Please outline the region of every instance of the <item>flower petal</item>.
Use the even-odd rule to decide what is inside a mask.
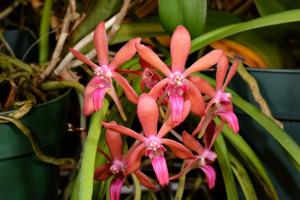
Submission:
[[[156,177],[158,181],[161,186],[165,186],[169,184],[169,174],[165,157],[163,155],[159,155],[151,158],[151,160],[152,166],[156,175]]]
[[[161,60],[152,50],[145,46],[141,44],[138,44],[137,47],[138,54],[140,55],[142,59],[143,59],[149,64],[153,67],[161,71],[161,72],[167,76],[170,76],[171,72],[167,65],[162,61]]]
[[[84,55],[82,54],[78,51],[72,48],[69,48],[69,51],[78,59],[88,65],[92,67],[93,69],[99,67],[94,63],[88,58]]]
[[[131,173],[135,172],[136,170],[140,168],[141,164],[141,159],[145,152],[145,149],[146,147],[144,143],[141,143],[133,150],[127,158],[128,158],[128,164],[126,165],[124,173],[126,176],[130,174]]]
[[[209,189],[213,189],[215,185],[216,178],[216,174],[214,168],[212,166],[208,165],[205,165],[200,167],[203,171],[205,173],[207,182]]]
[[[183,112],[184,105],[184,101],[183,96],[176,93],[172,93],[170,94],[169,95],[169,100],[171,107],[171,113],[173,122],[177,124],[181,121]]]
[[[223,54],[217,64],[216,77],[216,90],[218,91],[223,88],[222,87],[224,80],[228,70],[229,63],[227,58],[225,54]]]
[[[207,127],[206,132],[204,136],[203,140],[205,144],[205,149],[211,149],[212,147],[212,146],[220,133],[222,131],[224,123],[222,121],[218,126],[217,128],[214,121],[211,121]]]
[[[148,94],[145,93],[141,95],[137,106],[137,113],[138,117],[143,129],[143,131],[146,137],[148,137],[152,135],[157,135],[157,128],[159,113],[157,105],[155,99]]]
[[[107,129],[111,129],[112,130],[120,133],[134,138],[143,142],[145,141],[145,140],[144,136],[126,127],[112,123],[110,123],[102,122],[103,126]]]
[[[203,116],[205,112],[205,109],[204,102],[203,98],[201,94],[194,84],[187,80],[185,80],[186,85],[187,83],[188,88],[186,92],[186,98],[190,100],[191,102],[191,111],[195,114],[199,116]]]
[[[121,191],[123,185],[125,181],[125,178],[123,177],[122,177],[119,176],[115,177],[112,181],[110,185],[110,200],[118,200],[120,199]]]
[[[112,159],[113,160],[122,160],[122,155],[123,143],[121,135],[118,132],[108,129],[106,131],[105,140],[106,138],[106,143],[109,149]],[[110,122],[115,124],[117,124],[114,122]]]
[[[193,156],[192,152],[183,145],[173,140],[169,139],[162,139],[162,144],[164,144],[169,147],[174,154],[176,156],[182,159],[189,159],[193,158]]]
[[[136,48],[136,44],[139,44],[141,40],[141,38],[136,38],[129,40],[116,54],[114,57],[114,58],[109,65],[110,69],[113,70],[119,67],[123,64],[129,60],[135,55],[137,51]]]
[[[189,171],[193,169],[195,163],[197,163],[197,159],[187,159],[189,160],[184,160],[184,162],[181,169],[179,173],[171,177],[170,176],[170,180],[175,180],[181,177],[182,176],[186,175]]]
[[[111,165],[109,164],[104,164],[100,166],[95,169],[94,175],[94,179],[97,180],[102,180],[102,181],[107,179],[111,174],[109,170]]]
[[[216,64],[219,60],[221,56],[222,55],[224,54],[222,50],[214,50],[204,56],[198,60],[191,66],[186,70],[184,71],[183,76],[186,77],[195,72],[198,72],[208,68]]]
[[[227,123],[230,128],[236,133],[240,132],[239,131],[239,127],[238,120],[236,116],[233,112],[229,111],[224,111],[226,112],[220,111],[218,111],[217,114],[223,121]]]
[[[155,100],[162,92],[164,87],[165,87],[169,80],[170,79],[166,78],[160,81],[150,90],[148,94],[154,98]]]
[[[135,104],[137,104],[138,100],[138,96],[134,90],[130,85],[126,79],[116,72],[113,71],[112,74],[112,76],[116,82],[120,85],[121,85],[122,89],[123,89],[126,96],[127,96],[128,100]]]
[[[191,135],[186,131],[183,131],[182,136],[182,141],[184,145],[193,151],[199,154],[203,149],[202,145]]]
[[[151,179],[142,172],[140,170],[136,170],[134,173],[142,185],[148,188],[153,190],[157,190],[157,186],[156,188],[155,184],[152,183]]]
[[[96,28],[94,34],[94,45],[97,53],[99,65],[108,65],[108,47],[106,33],[105,24],[102,20]]]
[[[107,90],[107,88],[98,88],[94,90],[93,95],[93,103],[95,111],[97,111],[101,109],[103,105],[103,102],[105,94]]]
[[[172,36],[171,41],[170,47],[172,62],[172,72],[183,72],[187,58],[189,54],[191,44],[191,40],[189,32],[188,32],[184,26],[179,25],[175,30]]]
[[[112,98],[116,105],[119,112],[121,116],[124,121],[127,121],[127,118],[122,105],[119,98],[116,93],[114,87],[112,86],[111,88],[107,90],[108,95]]]
[[[210,97],[211,97],[215,96],[215,92],[216,93],[214,88],[204,79],[200,77],[196,76],[191,76],[189,79],[189,81],[193,83],[197,88],[200,92],[200,93],[208,95]]]
[[[240,62],[239,60],[235,60],[231,67],[229,71],[225,82],[222,89],[224,91],[229,83],[231,79],[232,79],[235,74],[240,63]]]

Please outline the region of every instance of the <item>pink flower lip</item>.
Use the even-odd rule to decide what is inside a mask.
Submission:
[[[165,186],[169,184],[169,174],[166,161],[163,155],[159,156],[156,156],[151,159],[151,162],[155,173],[159,183],[161,186]]]

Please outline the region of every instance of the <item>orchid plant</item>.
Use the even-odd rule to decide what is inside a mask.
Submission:
[[[102,21],[96,28],[94,36],[94,43],[98,58],[98,65],[74,49],[70,49],[74,56],[94,69],[94,75],[84,91],[84,99],[83,114],[89,115],[102,108],[105,93],[109,94],[120,112],[123,119],[127,118],[113,86],[112,79],[121,85],[128,100],[137,105],[137,114],[142,130],[137,129],[133,130],[114,121],[102,123],[106,130],[105,137],[110,156],[105,151],[103,146],[99,148],[100,155],[104,157],[106,162],[95,169],[94,178],[102,181],[112,177],[109,193],[111,199],[115,200],[120,198],[121,189],[126,177],[131,174],[135,174],[141,184],[151,189],[157,190],[159,185],[163,187],[184,175],[194,168],[199,168],[204,172],[209,189],[213,189],[216,181],[216,173],[212,164],[218,156],[211,147],[225,122],[236,134],[239,129],[238,121],[233,111],[231,100],[231,94],[224,91],[236,71],[239,61],[235,59],[230,69],[228,59],[222,50],[214,50],[201,58],[185,70],[185,64],[189,54],[191,43],[190,35],[184,26],[178,26],[173,34],[170,47],[172,63],[169,68],[152,49],[142,44],[140,38],[132,39],[121,48],[109,64],[108,59],[108,50],[104,24]],[[143,72],[138,74],[141,79],[141,85],[144,89],[144,93],[138,95],[127,79],[119,74],[117,68],[133,57],[136,53],[140,56]],[[173,129],[178,126],[184,129],[183,123],[191,112],[198,118],[199,124],[190,135],[185,129],[181,136]],[[207,82],[194,74],[217,65],[216,76],[217,83],[215,89]],[[144,165],[142,161],[144,156],[149,158],[158,183],[157,185],[142,172]],[[169,156],[165,155],[171,155],[183,161],[181,171],[175,174],[168,165]],[[133,145],[128,145],[128,151],[122,147],[126,135],[134,139]],[[218,116],[222,122],[216,127],[214,120]],[[130,69],[122,71],[130,74]],[[170,133],[176,134],[176,140]],[[199,133],[198,138],[193,137]]]

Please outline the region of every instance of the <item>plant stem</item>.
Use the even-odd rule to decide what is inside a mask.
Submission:
[[[42,12],[42,16],[40,26],[40,35],[39,52],[39,64],[44,63],[48,61],[49,51],[49,35],[48,35],[50,24],[50,20],[52,8],[53,0],[45,0],[44,7]]]
[[[181,200],[184,192],[185,186],[186,176],[184,175],[185,176],[181,176],[179,180],[178,186],[175,197],[175,200]]]

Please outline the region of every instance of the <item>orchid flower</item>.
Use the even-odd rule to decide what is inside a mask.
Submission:
[[[94,43],[98,58],[99,65],[97,65],[85,56],[76,50],[71,48],[69,49],[74,56],[92,68],[94,72],[94,76],[88,84],[84,92],[84,101],[83,112],[85,115],[89,115],[94,112],[102,108],[104,97],[107,92],[116,104],[117,107],[123,119],[126,120],[126,117],[123,109],[118,97],[112,84],[112,77],[123,88],[124,92],[127,97],[131,102],[136,104],[138,100],[138,96],[129,84],[127,80],[118,73],[115,70],[134,56],[136,52],[136,44],[140,43],[141,38],[136,38],[128,41],[116,54],[113,60],[108,64],[108,47],[106,34],[105,29],[105,25],[102,21],[96,28],[94,35]]]
[[[139,142],[138,146],[132,151],[134,151],[129,159],[127,173],[134,171],[140,167],[141,163],[141,157],[144,155],[150,158],[152,165],[158,181],[161,186],[166,186],[169,182],[169,175],[166,160],[163,153],[167,151],[164,145],[168,146],[174,154],[176,156],[183,159],[187,159],[193,156],[190,150],[189,150],[183,145],[175,141],[168,139],[163,138],[170,130],[177,125],[168,119],[162,126],[157,133],[157,127],[159,115],[158,107],[156,103],[155,99],[148,94],[142,94],[139,99],[137,107],[137,114],[143,130],[143,135],[123,126],[118,125],[111,123],[103,123],[104,127],[111,130],[116,131],[134,138],[138,140]],[[189,101],[186,101],[184,105],[184,116],[186,117],[191,106]]]
[[[191,111],[197,115],[201,116],[204,115],[204,102],[201,94],[194,84],[190,82],[187,78],[190,74],[206,69],[214,65],[219,61],[220,57],[224,54],[222,50],[214,50],[198,60],[194,64],[184,71],[185,67],[185,63],[187,59],[190,50],[191,42],[190,35],[188,31],[182,26],[178,26],[175,31],[172,37],[170,46],[172,62],[171,67],[171,71],[168,67],[152,50],[141,44],[137,44],[137,51],[141,58],[145,60],[148,64],[162,72],[166,77],[166,78],[157,83],[151,90],[149,94],[155,98],[158,97],[162,89],[166,86],[167,87],[166,91],[169,99],[169,103],[171,104],[172,116],[174,122],[182,121],[184,100],[191,100]]]
[[[113,177],[110,187],[110,200],[116,200],[120,199],[120,192],[126,177],[128,175],[127,170],[128,159],[130,158],[132,151],[136,146],[132,146],[130,150],[128,151],[126,155],[122,155],[122,151],[123,147],[122,139],[120,133],[107,129],[106,132],[106,143],[108,147],[111,157],[101,150],[99,150],[104,156],[108,162],[108,163],[102,165],[96,168],[94,175],[94,179],[99,180],[105,180],[112,175]],[[144,186],[155,190],[156,188],[155,186],[146,175],[139,170],[133,172],[139,180]]]
[[[194,131],[192,135],[194,135],[200,131],[201,131],[199,135],[200,137],[204,134],[206,129],[209,124],[213,125],[212,119],[217,116],[221,118],[222,122],[220,126],[225,122],[236,134],[239,130],[238,120],[236,116],[233,111],[233,106],[231,100],[231,94],[224,91],[236,72],[239,62],[238,60],[235,60],[231,67],[225,80],[226,75],[228,70],[228,66],[229,66],[227,57],[224,54],[217,66],[216,83],[216,89],[213,88],[208,82],[203,79],[199,77],[191,77],[190,81],[194,83],[201,93],[208,95],[212,99],[208,103],[206,107],[206,115],[201,120],[197,127]],[[217,128],[217,133],[220,133],[220,128]]]
[[[182,140],[185,146],[186,146],[194,152],[197,154],[192,156],[194,157],[190,159],[186,159],[183,164],[181,171],[176,175],[173,176],[169,179],[173,180],[178,178],[186,174],[191,170],[196,168],[200,168],[204,173],[206,176],[207,183],[209,188],[210,189],[214,188],[215,185],[216,175],[214,168],[210,165],[213,161],[214,162],[217,157],[217,156],[213,151],[209,150],[205,145],[204,149],[202,146],[195,138],[185,131],[182,134]]]

